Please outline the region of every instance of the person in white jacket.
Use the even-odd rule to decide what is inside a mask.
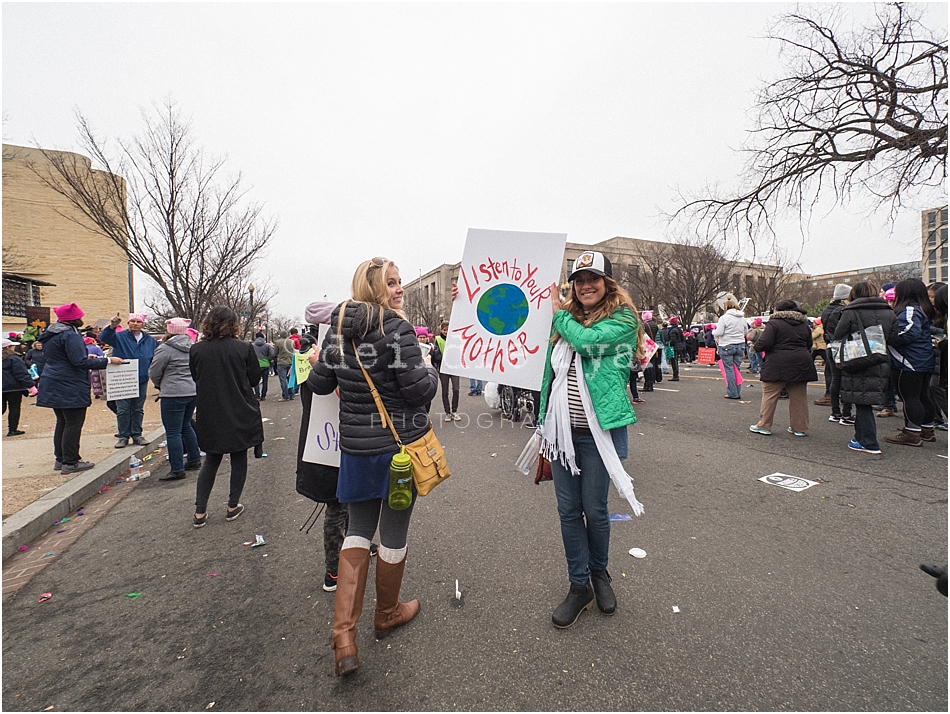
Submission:
[[[741,366],[742,359],[745,349],[745,335],[748,330],[748,324],[743,313],[734,297],[729,294],[724,305],[725,312],[719,319],[717,325],[713,330],[713,334],[717,341],[719,355],[725,372],[727,392],[724,398],[737,400],[741,399],[741,389],[736,380],[736,373]]]

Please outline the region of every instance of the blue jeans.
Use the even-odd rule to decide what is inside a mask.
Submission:
[[[265,398],[267,394],[269,373],[270,373],[270,366],[269,364],[265,367],[261,367],[261,380],[259,384],[254,386],[254,391],[255,397],[261,398]]]
[[[292,366],[291,364],[282,364],[278,363],[276,371],[280,386],[282,399],[286,400],[290,400],[293,396],[292,392],[288,389],[288,385],[290,370]]]
[[[741,367],[741,363],[744,350],[744,346],[740,344],[735,344],[719,347],[719,355],[725,370],[725,378],[727,390],[727,397],[738,399],[741,395],[741,388],[736,383],[735,370]]]
[[[483,390],[483,380],[470,379],[470,391],[477,394],[481,394]]]
[[[118,429],[119,438],[134,438],[142,436],[142,426],[148,381],[139,383],[139,396],[135,398],[115,400]]]
[[[750,370],[754,372],[759,372],[762,362],[761,354],[755,350],[749,349]]]
[[[551,462],[551,466],[569,578],[572,583],[586,584],[590,577],[590,569],[601,570],[607,568],[609,551],[610,523],[607,504],[610,479],[590,432],[575,431],[573,438],[576,462],[582,473],[575,476],[557,460]],[[627,431],[625,426],[610,431],[619,458],[625,459],[627,455]]]
[[[185,397],[165,397],[160,400],[162,421],[166,434],[167,451],[171,472],[180,472],[184,471],[184,455],[187,454],[187,461],[191,463],[200,462],[200,452],[196,436],[191,422],[196,403],[196,395]]]
[[[863,447],[873,450],[880,450],[877,438],[875,416],[871,405],[855,405],[855,425],[854,423],[855,438]]]

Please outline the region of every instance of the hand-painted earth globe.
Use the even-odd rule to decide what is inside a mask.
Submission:
[[[480,324],[487,330],[496,335],[505,335],[513,333],[523,325],[527,319],[529,312],[529,304],[523,291],[513,284],[500,284],[492,287],[485,292],[479,300],[477,306],[477,314]]]

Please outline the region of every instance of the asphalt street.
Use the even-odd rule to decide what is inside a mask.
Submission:
[[[330,634],[334,595],[323,592],[322,520],[308,533],[300,531],[315,505],[294,492],[299,403],[264,402],[267,459],[251,460],[241,519],[225,523],[226,461],[219,473],[205,529],[191,528],[196,474],[181,482],[161,483],[154,473],[3,606],[2,708],[9,711],[118,710],[613,711],[650,710],[947,711],[948,699],[948,604],[918,564],[947,562],[947,433],[921,448],[886,445],[880,458],[848,451],[851,428],[827,422],[829,409],[810,405],[811,435],[801,439],[787,433],[787,402],[780,402],[771,438],[748,433],[759,409],[759,382],[743,388],[743,402],[726,401],[715,369],[696,366],[678,383],[664,382],[638,406],[627,465],[646,514],[612,523],[610,571],[619,602],[614,617],[587,611],[572,629],[555,630],[550,614],[567,593],[567,575],[551,483],[535,485],[512,467],[531,430],[502,420],[480,397],[461,396],[462,422],[444,423],[438,396],[431,411],[454,473],[449,481],[415,504],[402,597],[422,600],[420,616],[383,642],[373,641],[373,582],[369,582],[359,636],[361,668],[352,678],[334,678]],[[821,482],[799,493],[757,479],[776,472]],[[610,511],[627,515],[631,508],[611,490]],[[881,435],[900,426],[897,419],[878,419]],[[267,542],[261,547],[244,546],[259,533]],[[642,560],[627,554],[633,546],[647,551]],[[822,393],[814,384],[808,403]],[[464,597],[455,599],[456,579]]]

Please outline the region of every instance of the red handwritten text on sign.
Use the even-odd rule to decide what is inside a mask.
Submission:
[[[542,286],[538,285],[535,276],[538,270],[538,266],[533,266],[528,261],[526,270],[519,266],[517,259],[500,261],[488,257],[485,261],[477,265],[464,266],[460,274],[464,284],[467,300],[472,304],[483,288],[501,280],[514,282],[520,288],[527,291],[529,304],[533,304],[536,309],[540,309],[542,303],[550,297],[552,285]]]
[[[528,354],[535,354],[541,347],[536,344],[529,346],[526,331],[519,331],[512,337],[488,337],[480,335],[474,323],[452,331],[459,334],[462,341],[461,362],[462,366],[477,365],[496,371],[504,372],[506,365],[517,366],[520,360],[526,358]]]

